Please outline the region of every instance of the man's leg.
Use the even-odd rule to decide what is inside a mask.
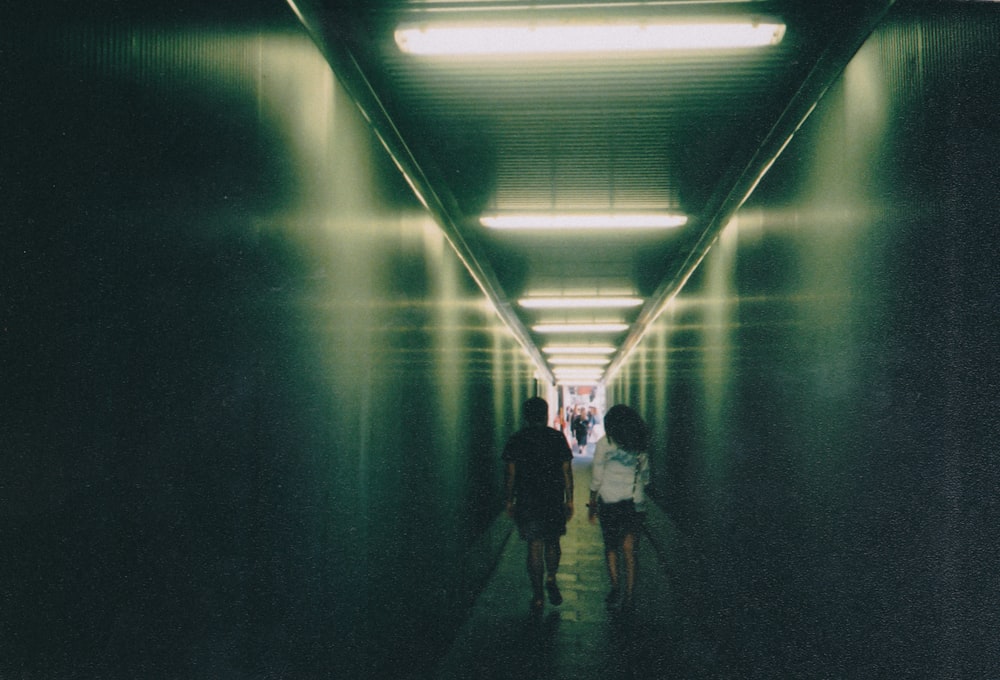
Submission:
[[[560,540],[557,538],[545,541],[545,560],[549,581],[554,581],[556,573],[558,570],[561,558],[561,549]]]
[[[562,597],[556,582],[556,575],[559,567],[561,556],[561,547],[559,538],[556,538],[545,541],[545,559],[547,571],[547,576],[545,586],[548,593],[551,604],[558,605],[562,603]]]
[[[540,539],[528,540],[527,568],[533,592],[532,607],[539,607],[544,604],[543,591],[543,576],[544,568],[543,555],[545,546],[545,542]]]

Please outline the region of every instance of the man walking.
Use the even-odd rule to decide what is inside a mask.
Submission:
[[[573,456],[563,434],[548,426],[548,404],[544,399],[535,396],[524,403],[522,413],[525,426],[511,437],[504,449],[503,458],[506,464],[506,511],[515,521],[521,538],[528,543],[527,568],[533,591],[531,610],[538,613],[544,606],[543,584],[551,604],[558,605],[563,601],[556,580],[561,554],[560,537],[566,533],[566,522],[573,514],[573,480],[571,464]]]

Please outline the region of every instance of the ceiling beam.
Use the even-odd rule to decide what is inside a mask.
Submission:
[[[454,216],[459,214],[454,196],[436,190],[405,142],[360,65],[346,37],[347,33],[332,37],[324,33],[314,7],[306,0],[286,0],[330,65],[338,80],[358,107],[378,139],[443,232],[446,238],[476,283],[493,305],[499,317],[532,360],[541,376],[551,384],[556,381],[539,349],[508,299],[495,273],[477,242],[462,232]]]
[[[896,0],[881,0],[869,4],[856,21],[846,26],[830,40],[799,88],[747,164],[726,176],[706,205],[702,233],[675,275],[664,280],[643,307],[624,342],[601,380],[606,383],[622,368],[648,331],[698,267],[730,220],[744,203],[828,90],[841,75],[848,64],[890,9]]]

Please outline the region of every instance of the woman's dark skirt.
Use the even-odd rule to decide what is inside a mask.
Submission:
[[[637,511],[633,501],[629,499],[615,503],[606,503],[599,500],[598,514],[606,550],[615,550],[621,548],[624,537],[630,534],[637,537],[644,521],[644,513]]]

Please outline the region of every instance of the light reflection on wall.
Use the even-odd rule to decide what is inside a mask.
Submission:
[[[705,430],[708,436],[707,451],[722,452],[726,450],[725,442],[728,438],[728,422],[726,415],[730,408],[731,401],[729,393],[732,374],[732,353],[730,332],[738,311],[734,302],[736,297],[733,281],[733,271],[736,261],[737,229],[730,224],[720,235],[712,249],[712,256],[704,261],[706,285],[705,292],[711,302],[702,308],[703,322],[704,373],[701,381],[705,391]],[[724,461],[716,459],[715,465],[725,465]]]
[[[504,333],[499,325],[499,317],[493,317],[497,324],[493,325],[492,340],[492,392],[493,416],[496,422],[507,423],[511,420],[508,397],[503,387],[510,378],[512,372],[507,365]],[[502,451],[507,435],[503,428],[494,429],[493,448],[497,451]]]
[[[664,505],[690,548],[675,570],[690,611],[703,613],[714,638],[745,641],[747,630],[768,629],[767,635],[719,654],[730,659],[733,675],[751,675],[762,661],[791,675],[816,676],[838,667],[845,676],[865,675],[875,668],[891,676],[945,675],[962,668],[968,676],[988,676],[996,661],[982,653],[996,628],[997,606],[987,597],[997,572],[995,551],[983,551],[983,527],[996,525],[997,326],[983,323],[984,310],[997,310],[996,240],[998,131],[995,123],[1000,15],[985,3],[900,4],[855,57],[734,220],[735,255],[718,242],[672,306],[643,341],[652,349],[663,331],[666,374],[656,384],[667,434],[662,457]],[[616,378],[615,394],[635,392],[633,361]]]
[[[155,357],[191,382],[181,386],[207,402],[197,415],[211,434],[235,451],[231,471],[213,469],[218,453],[191,439],[188,421],[156,436],[170,441],[170,451],[153,450],[173,477],[158,492],[179,509],[178,543],[170,548],[179,578],[204,567],[173,556],[205,550],[204,527],[230,539],[206,548],[227,573],[197,574],[191,592],[226,593],[217,611],[192,609],[192,616],[218,626],[205,650],[251,650],[262,677],[282,665],[328,672],[332,645],[347,678],[427,652],[423,633],[440,622],[425,615],[448,608],[489,565],[488,557],[465,570],[461,558],[473,548],[488,556],[505,536],[485,526],[496,517],[500,447],[515,425],[522,400],[533,388],[533,365],[481,298],[435,224],[428,218],[311,41],[300,32],[72,28],[45,60],[64,61],[81,82],[99,81],[114,104],[133,96],[163,114],[134,136],[147,145],[130,153],[150,155],[142,177],[116,179],[155,189],[145,210],[111,205],[107,212],[136,210],[135,226],[123,234],[153,234],[179,253],[205,259],[207,272],[196,272],[192,282],[167,280],[171,266],[144,250],[179,306],[175,313],[185,321],[189,303],[212,321],[189,331],[207,350],[192,345],[181,359]],[[200,516],[181,501],[205,496],[240,515],[237,537],[214,516]],[[205,130],[235,129],[231,146],[215,147]],[[177,147],[180,134],[192,148],[207,149],[196,167]],[[191,450],[205,456],[179,472],[167,466]],[[469,339],[474,333],[489,337],[485,351],[474,356]],[[140,308],[131,328],[149,328],[153,312]],[[170,598],[154,586],[141,602]],[[151,401],[146,407],[155,420],[166,403]],[[185,200],[193,192],[206,199],[204,209]],[[176,622],[141,622],[149,632]],[[239,400],[226,393],[232,383],[244,387]],[[347,640],[356,635],[367,641],[360,651]],[[142,606],[130,601],[130,623]],[[145,109],[121,116],[141,121]],[[250,161],[272,172],[264,179]],[[107,610],[107,621],[126,620]]]
[[[430,225],[424,230],[425,250],[428,255],[428,269],[431,297],[438,302],[434,309],[432,345],[435,349],[433,359],[433,369],[435,381],[434,404],[429,406],[435,416],[434,438],[430,444],[428,454],[440,458],[438,482],[444,492],[440,497],[445,503],[438,510],[442,517],[459,516],[467,499],[459,490],[465,477],[465,466],[459,462],[464,458],[462,433],[458,430],[474,415],[466,413],[467,399],[462,399],[468,389],[466,382],[468,372],[466,344],[462,326],[464,319],[458,281],[460,266],[447,244],[442,232]]]
[[[651,443],[653,458],[652,475],[654,488],[667,489],[663,481],[666,475],[666,458],[664,454],[668,437],[669,420],[666,416],[669,405],[668,392],[668,377],[670,368],[668,356],[668,333],[660,322],[651,331],[649,341],[653,346],[652,353],[652,400],[648,409],[643,409],[648,415],[651,432]],[[672,307],[668,307],[661,317],[668,317],[672,312]]]

